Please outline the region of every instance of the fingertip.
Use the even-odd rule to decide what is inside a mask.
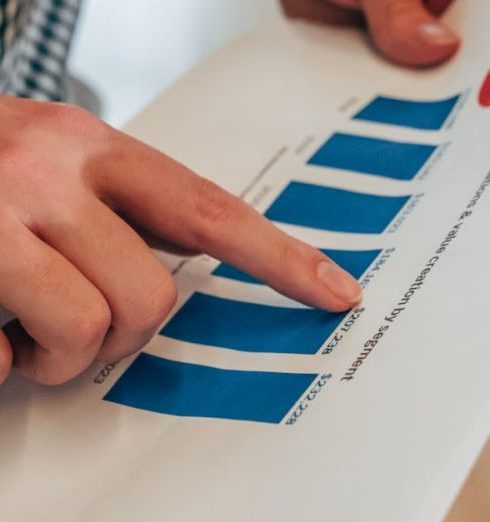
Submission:
[[[417,24],[404,26],[399,29],[393,28],[390,32],[388,38],[380,39],[377,40],[378,47],[387,57],[402,65],[415,66],[433,66],[444,62],[451,58],[457,52],[461,42],[459,37],[456,33],[446,26],[438,22],[428,21],[423,21]]]
[[[350,309],[360,302],[362,295],[362,290],[357,280],[318,249],[280,232],[277,239],[269,241],[269,254],[262,263],[253,267],[236,264],[238,268],[261,280],[278,292],[292,299],[310,307],[334,313],[340,313]],[[280,247],[270,248],[275,244]],[[225,261],[233,264],[232,260]]]
[[[445,25],[439,22],[427,22],[418,24],[414,29],[414,46],[412,58],[416,63],[416,65],[434,65],[445,61],[453,56],[457,51],[461,42],[459,35]],[[419,48],[415,47],[419,44]]]
[[[358,281],[351,275],[335,263],[329,260],[322,260],[318,265],[316,275],[320,281],[337,300],[328,307],[330,311],[341,312],[350,309],[361,301],[362,297],[362,289]]]

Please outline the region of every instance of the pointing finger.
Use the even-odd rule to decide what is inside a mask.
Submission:
[[[116,148],[111,151],[109,158],[99,158],[91,169],[96,190],[103,198],[122,210],[133,221],[155,235],[188,249],[201,251],[229,263],[263,281],[283,294],[309,305],[334,311],[343,311],[360,301],[361,289],[357,281],[314,248],[290,237],[241,200],[193,173],[188,169],[153,149],[118,132]],[[103,177],[96,175],[104,171]]]

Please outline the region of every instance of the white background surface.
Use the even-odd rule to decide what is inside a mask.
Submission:
[[[160,91],[212,51],[238,33],[251,27],[258,21],[273,12],[273,0],[140,0],[136,3],[125,1],[107,0],[103,3],[89,0],[82,20],[73,58],[73,69],[97,88],[105,103],[105,118],[113,124],[121,125]],[[472,521],[485,520],[473,517]]]
[[[162,90],[216,49],[237,35],[254,27],[277,11],[277,0],[137,0],[85,0],[84,8],[74,43],[70,67],[73,73],[88,82],[97,92],[103,103],[103,118],[112,124],[120,127],[139,111]]]

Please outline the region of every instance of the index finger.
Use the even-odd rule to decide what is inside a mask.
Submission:
[[[282,294],[311,306],[332,311],[343,311],[357,303],[361,297],[361,287],[355,279],[316,249],[287,235],[240,199],[195,174],[179,163],[140,142],[117,132],[110,150],[92,159],[88,169],[90,180],[103,199],[107,200],[133,222],[168,241],[186,248],[204,252],[236,267],[263,281]]]

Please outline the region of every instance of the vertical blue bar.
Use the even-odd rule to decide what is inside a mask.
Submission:
[[[413,179],[433,154],[437,147],[432,145],[405,143],[365,137],[336,133],[323,144],[307,163],[311,165],[347,170],[405,181]]]
[[[323,249],[322,252],[356,278],[359,279],[378,256],[382,250],[356,251]],[[212,273],[213,275],[242,282],[254,284],[262,284],[262,282],[243,272],[225,263],[221,263]]]
[[[384,124],[401,126],[425,130],[437,130],[441,129],[460,98],[460,94],[447,99],[434,101],[422,101],[408,100],[389,97],[379,96],[374,99],[364,108],[355,115],[353,119],[367,121]]]
[[[250,352],[299,354],[315,354],[346,316],[346,313],[337,314],[306,308],[284,308],[237,301],[211,296],[196,292],[191,297],[162,330],[161,335],[186,342]]]
[[[152,412],[176,416],[214,418],[271,423],[279,423],[313,382],[318,375],[229,370],[177,362],[141,353],[134,362],[103,399],[107,401]]]
[[[336,232],[375,234],[382,233],[409,200],[409,196],[379,196],[298,182],[291,182],[264,215],[273,221]]]
[[[354,251],[344,250],[322,250],[322,252],[357,279],[360,279],[362,276],[382,251],[380,250]]]

